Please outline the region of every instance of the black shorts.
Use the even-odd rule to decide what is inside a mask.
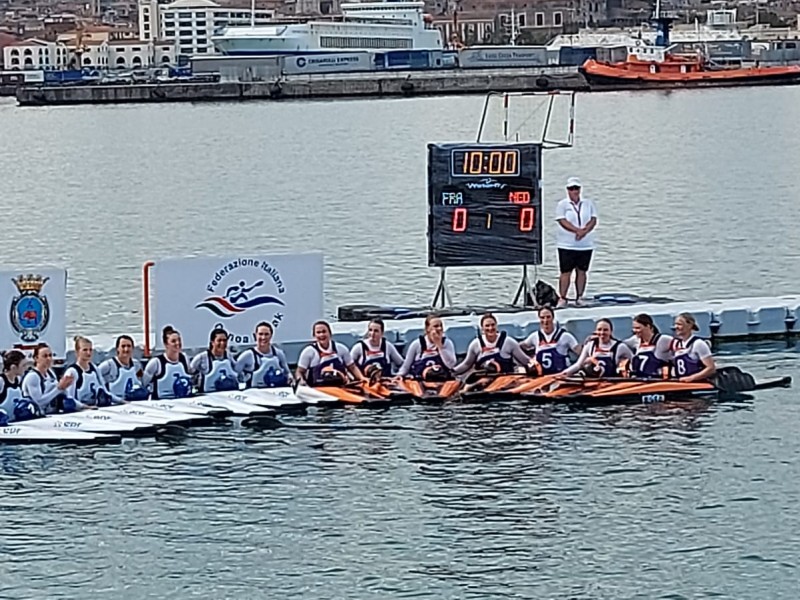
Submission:
[[[562,274],[567,273],[571,273],[573,270],[588,271],[590,266],[593,250],[579,250],[558,248],[559,269]]]

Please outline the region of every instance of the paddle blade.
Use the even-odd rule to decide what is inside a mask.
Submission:
[[[257,430],[274,430],[285,426],[280,420],[273,416],[265,415],[259,415],[251,417],[242,420],[241,426]]]
[[[758,388],[755,380],[752,375],[743,371],[737,367],[725,367],[718,370],[710,380],[718,390],[728,394],[733,394],[752,391]]]

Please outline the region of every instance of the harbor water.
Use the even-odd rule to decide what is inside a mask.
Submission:
[[[275,252],[316,251],[324,252],[326,312],[346,303],[427,304],[433,296],[438,270],[427,268],[426,143],[433,141],[468,141],[475,138],[483,97],[447,97],[405,100],[39,108],[21,109],[9,102],[0,105],[2,208],[22,215],[5,235],[5,267],[51,264],[69,268],[68,325],[70,334],[141,332],[141,264],[148,259]],[[587,195],[596,199],[600,215],[599,246],[590,277],[589,293],[621,291],[686,299],[796,294],[800,265],[800,231],[793,225],[800,175],[800,87],[587,94],[578,96],[575,148],[545,152],[544,199],[548,226],[568,175],[581,176]],[[519,280],[519,268],[502,269],[450,269],[448,279],[454,302],[511,302]],[[551,225],[540,276],[553,283],[558,278]]]
[[[6,528],[0,539],[0,598],[464,598],[795,598],[798,580],[800,473],[796,424],[800,418],[796,389],[766,390],[752,400],[732,403],[580,410],[502,402],[488,406],[408,407],[375,412],[338,410],[285,419],[296,427],[261,433],[231,427],[195,430],[183,441],[140,440],[105,448],[0,447],[0,509]],[[9,102],[0,103],[0,206],[5,216],[3,268],[51,265],[68,267],[69,334],[141,333],[141,263],[168,257],[313,250],[324,252],[326,313],[345,303],[427,303],[439,274],[426,266],[425,143],[474,139],[483,97],[375,101],[170,105],[20,109]],[[568,175],[579,175],[600,209],[600,245],[590,277],[590,293],[620,291],[693,300],[799,292],[800,233],[794,223],[800,180],[800,88],[585,94],[578,99],[576,147],[545,153],[545,204],[551,214]],[[764,378],[800,374],[800,354],[791,342],[723,346],[719,358]],[[518,285],[518,269],[453,269],[447,276],[456,303],[508,302]],[[540,277],[554,283],[557,276],[551,228]]]

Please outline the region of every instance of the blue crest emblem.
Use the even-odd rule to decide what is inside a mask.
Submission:
[[[238,390],[238,379],[229,375],[228,374],[226,369],[220,369],[220,377],[214,384],[214,389],[217,391],[233,391]]]
[[[172,388],[173,392],[175,398],[188,398],[191,394],[191,381],[188,377],[182,376],[175,372]]]
[[[282,369],[276,369],[271,367],[264,373],[263,380],[264,386],[269,388],[276,387],[283,387],[288,385],[288,378]]]
[[[41,290],[50,278],[39,275],[27,274],[12,279],[20,294],[12,300],[10,310],[10,324],[23,342],[34,342],[38,340],[40,335],[46,328],[50,319],[50,309],[46,296],[41,295]]]

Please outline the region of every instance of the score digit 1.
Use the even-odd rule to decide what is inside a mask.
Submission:
[[[519,221],[519,230],[523,232],[528,232],[532,231],[535,223],[535,208],[528,206],[520,208]]]

